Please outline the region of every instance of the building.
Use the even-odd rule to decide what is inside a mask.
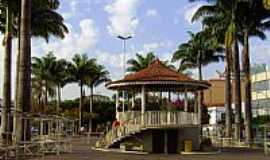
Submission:
[[[253,114],[255,117],[259,115],[270,115],[270,69],[264,64],[260,65],[256,65],[251,68],[252,75],[251,80],[252,78],[252,108]]]
[[[211,86],[209,89],[204,91],[204,102],[205,104],[208,108],[208,112],[210,116],[210,119],[209,124],[211,125],[220,124],[221,122],[225,122],[225,80],[221,78],[219,79],[211,79],[207,82],[212,85]],[[241,91],[241,96],[243,102],[245,95],[244,88],[244,84],[242,80]],[[234,85],[232,82],[232,107],[234,111],[234,106],[233,102],[234,92],[233,87],[234,89]],[[244,110],[244,103],[242,103],[242,113]]]
[[[252,109],[253,117],[255,117],[263,115],[270,115],[270,68],[269,68],[264,64],[260,65],[254,65],[251,69],[252,91]],[[208,82],[212,85],[209,89],[204,91],[204,102],[208,108],[208,112],[210,115],[210,125],[217,124],[218,124],[225,120],[225,79],[222,77],[218,79],[210,79]],[[244,110],[244,100],[245,96],[244,87],[244,82],[243,79],[241,85],[242,103],[242,113]],[[234,97],[233,86],[235,84],[232,84],[232,107],[234,110],[233,97]]]

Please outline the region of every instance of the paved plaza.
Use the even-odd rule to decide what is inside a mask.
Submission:
[[[87,139],[84,137],[81,138],[74,138],[72,144],[73,142],[73,149],[72,153],[68,154],[62,154],[58,156],[53,155],[49,156],[47,156],[43,159],[48,160],[268,160],[270,159],[269,155],[268,157],[264,156],[263,151],[263,150],[240,149],[232,148],[225,149],[221,149],[222,153],[218,155],[163,155],[155,154],[141,155],[129,154],[110,152],[106,152],[96,151],[91,149],[91,145],[95,143],[96,139],[93,138],[90,143],[92,143],[88,146]],[[38,160],[42,158],[36,158],[33,160]]]

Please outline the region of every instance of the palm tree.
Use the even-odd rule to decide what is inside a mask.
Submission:
[[[243,38],[242,65],[243,70],[244,74],[245,86],[245,127],[246,143],[251,145],[253,136],[252,137],[251,119],[252,121],[251,99],[251,88],[250,65],[250,58],[249,47],[250,49],[249,41],[249,37],[252,36],[256,36],[262,39],[266,37],[264,33],[265,30],[270,28],[270,21],[269,19],[270,15],[270,11],[265,9],[262,0],[260,1],[254,1],[248,0],[250,1],[240,2],[239,7],[241,4],[241,10],[240,15],[241,19],[239,18],[241,24],[240,26],[241,32],[240,32]]]
[[[43,80],[39,79],[39,77],[34,77],[36,76],[32,77],[32,95],[31,93],[32,99],[32,109],[31,111],[40,113],[45,112],[45,110],[44,105],[45,107],[44,100],[44,95],[46,94],[45,91],[44,87],[45,85]]]
[[[90,114],[94,113],[93,112],[93,99],[94,91],[94,87],[96,87],[105,82],[109,80],[108,75],[109,77],[109,72],[106,70],[105,70],[104,66],[97,64],[95,60],[93,65],[94,71],[93,73],[92,71],[92,75],[89,75],[88,81],[87,83],[90,88]],[[89,120],[89,132],[92,132],[92,116]]]
[[[9,132],[8,121],[8,114],[10,113],[11,103],[11,61],[12,39],[12,35],[13,25],[12,27],[13,19],[13,14],[12,10],[14,5],[14,1],[12,0],[10,1],[1,1],[0,5],[1,5],[2,8],[4,5],[6,16],[5,14],[6,20],[5,18],[6,23],[5,30],[5,36],[3,42],[4,47],[5,45],[4,60],[4,70],[3,89],[3,104],[1,120],[1,128],[0,132],[2,133]]]
[[[23,112],[29,112],[31,107],[31,0],[22,0],[21,3],[21,14],[20,35],[20,58],[19,73],[18,94],[18,108],[16,109],[23,109],[21,110],[16,110],[16,114]],[[22,139],[22,122],[18,122],[21,124],[17,126],[16,130],[16,134],[15,143],[19,144]],[[27,131],[29,131],[29,127],[28,125]],[[27,138],[29,137],[28,135]]]
[[[200,32],[196,34],[192,33],[193,32],[188,32],[191,38],[187,43],[184,43],[179,46],[177,51],[173,54],[172,62],[180,61],[179,69],[177,70],[184,70],[188,68],[198,68],[198,70],[199,80],[203,80],[202,73],[202,66],[214,62],[218,62],[223,59],[224,56],[219,53],[223,52],[223,48],[218,45],[216,41],[216,39],[213,39],[209,38],[209,34],[205,30],[204,32]],[[202,110],[203,96],[203,92],[200,92],[199,96],[198,111],[200,122],[202,122]]]
[[[41,58],[35,57],[32,58],[33,73],[35,76],[36,77],[43,81],[44,81],[45,87],[44,85],[45,91],[45,107],[48,103],[48,95],[53,95],[53,92],[48,92],[51,90],[48,88],[52,87],[52,80],[54,77],[54,75],[52,75],[51,70],[56,62],[57,64],[56,58],[52,52],[49,52],[46,56]]]
[[[68,32],[67,28],[63,22],[63,18],[59,14],[55,12],[59,5],[59,0],[32,0],[25,3],[32,3],[29,4],[31,12],[30,11],[31,23],[31,35],[45,38],[48,41],[50,35],[53,35],[64,39],[64,34]],[[21,6],[23,5],[21,1],[16,1],[15,5],[11,8],[15,10],[13,12],[13,17],[14,21],[12,21],[13,25],[14,32],[14,36],[19,37],[21,32],[21,26],[22,22],[21,21],[22,17],[21,12],[22,14]],[[19,99],[18,94],[19,96],[19,76],[20,64],[21,60],[20,51],[21,42],[22,41],[18,40],[18,49],[16,67],[16,76],[15,99],[15,105],[16,111],[22,111],[21,105],[18,104]],[[22,131],[22,127],[21,120],[14,115],[14,131],[17,135],[22,133],[17,133]],[[3,21],[3,25],[7,22]],[[2,26],[0,26],[0,29],[2,29]],[[12,1],[10,0],[7,2]],[[0,12],[3,13],[5,12]]]
[[[62,39],[64,38],[66,33],[68,33],[68,29],[64,23],[64,20],[61,15],[59,15],[56,11],[59,7],[59,1],[57,0],[49,0],[51,1],[45,0],[32,0],[31,11],[32,9],[31,20],[31,26],[32,36],[36,37],[40,37],[44,39],[48,42],[51,35]],[[16,100],[17,94],[18,78],[19,80],[18,72],[19,68],[20,56],[18,51],[17,58],[16,71],[17,71],[16,75],[15,101]],[[15,36],[19,35],[19,28],[17,32]],[[17,17],[18,21],[18,25],[20,23],[20,19],[18,18]],[[20,43],[18,43],[18,49],[19,51],[20,45]],[[19,13],[16,15],[20,16],[20,12],[18,11]]]
[[[234,39],[236,25],[234,24],[235,20],[231,20],[234,14],[231,14],[235,12],[235,3],[238,1],[233,1],[217,0],[212,3],[208,5],[204,5],[198,9],[194,15],[192,20],[194,21],[203,18],[203,24],[212,30],[213,34],[216,35],[217,38],[220,43],[225,44],[226,54],[225,68],[226,78],[226,82],[225,87],[226,85],[225,94],[225,100],[226,122],[226,137],[231,137],[232,125],[232,110],[231,105],[232,99],[231,88],[232,56],[232,51],[233,37]],[[238,87],[239,84],[234,85]],[[197,1],[195,0],[189,0],[192,1]],[[237,62],[237,60],[234,61]]]
[[[48,95],[51,97],[55,96],[55,87],[57,91],[58,100],[57,101],[57,106],[56,110],[58,114],[60,110],[61,100],[61,89],[65,86],[69,79],[67,78],[69,78],[66,71],[67,69],[67,64],[66,60],[62,59],[57,60],[55,56],[54,56],[52,52],[48,53],[46,56],[41,58],[35,57],[32,58],[33,61],[32,66],[32,72],[33,76],[32,81],[34,85],[35,83],[35,87],[44,89],[44,91],[36,92],[38,97],[39,97],[37,100],[40,101],[40,98],[44,98],[44,103],[42,103],[45,107],[48,103]],[[33,87],[33,91],[35,92],[36,88]],[[38,95],[41,94],[40,96]]]
[[[136,59],[129,59],[127,62],[129,66],[127,69],[128,72],[137,72],[148,67],[156,58],[156,56],[152,53],[154,52],[151,52],[147,53],[145,57],[142,55],[137,53],[136,55]]]
[[[95,60],[96,59],[91,59],[89,60],[87,55],[85,54],[81,55],[77,54],[72,58],[72,62],[69,64],[68,65],[68,73],[71,77],[70,78],[71,81],[76,82],[79,84],[80,88],[80,95],[79,114],[79,127],[81,127],[82,121],[82,113],[83,99],[84,85],[86,85],[88,80],[89,75],[92,75],[92,72],[95,71],[95,68],[93,68]]]
[[[58,98],[57,102],[57,106],[56,111],[58,115],[60,113],[61,101],[61,89],[68,83],[69,79],[69,78],[66,71],[67,70],[67,66],[68,62],[66,60],[62,59],[58,60],[56,60],[49,69],[50,71],[50,75],[52,83],[56,86],[57,90],[57,94]]]
[[[235,79],[236,84],[234,89],[236,94],[235,100],[236,110],[235,122],[236,124],[235,135],[238,140],[240,137],[240,130],[241,108],[240,79],[239,55],[237,37],[245,44],[245,35],[250,36],[257,36],[263,39],[265,36],[263,32],[264,29],[269,28],[269,23],[268,21],[261,23],[269,16],[269,12],[264,9],[261,1],[231,1],[217,0],[211,5],[207,5],[200,8],[194,16],[195,20],[199,18],[203,17],[203,23],[215,30],[216,33],[220,34],[219,36],[223,37],[225,45],[226,45],[227,53],[231,54],[231,48],[233,44],[233,52]],[[245,74],[246,90],[245,107],[246,113],[245,117],[246,125],[246,134],[246,138],[251,140],[251,108],[250,104],[251,98],[250,82],[250,78],[249,69],[249,55],[246,54],[242,56],[244,61],[243,66]],[[227,137],[231,132],[227,123]],[[248,50],[247,47],[243,47],[243,53]],[[248,35],[244,32],[249,30]],[[227,97],[226,103],[229,104]],[[231,66],[229,62],[227,66]],[[226,77],[229,77],[228,72]],[[228,90],[227,93],[231,93]],[[250,140],[246,141],[250,143]],[[225,35],[222,33],[226,33]],[[227,118],[228,121],[228,115]]]

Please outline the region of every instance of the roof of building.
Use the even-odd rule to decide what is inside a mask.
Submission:
[[[209,83],[205,81],[201,81],[195,80],[191,78],[168,67],[159,60],[158,59],[153,62],[146,68],[138,72],[131,74],[125,76],[124,79],[112,82],[107,83],[106,86],[110,89],[129,89],[140,88],[140,86],[145,85],[146,87],[158,90],[166,91],[167,90],[174,90],[185,91],[183,90],[194,91],[199,90],[206,89],[210,87]],[[161,88],[156,88],[159,87]]]

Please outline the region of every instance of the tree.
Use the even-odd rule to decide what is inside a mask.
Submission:
[[[265,9],[262,0],[258,1],[254,1],[251,0],[243,2],[239,2],[241,6],[241,11],[239,15],[242,18],[239,18],[241,23],[240,27],[241,29],[241,34],[243,38],[242,65],[243,70],[244,74],[245,86],[245,127],[246,142],[247,144],[251,144],[253,140],[252,129],[251,124],[252,126],[252,122],[251,95],[251,88],[250,65],[250,55],[249,50],[250,46],[249,37],[252,36],[256,36],[262,39],[265,39],[266,35],[265,37],[264,31],[270,28],[270,21],[269,19],[270,15],[270,11]]]
[[[224,56],[220,53],[223,52],[223,48],[217,43],[216,39],[212,38],[213,39],[209,38],[209,33],[206,31],[202,32],[195,34],[191,32],[188,32],[190,36],[190,40],[186,43],[181,44],[178,48],[178,49],[173,55],[172,62],[180,61],[179,69],[177,70],[184,70],[188,68],[198,68],[199,81],[203,81],[202,72],[202,66],[214,62],[218,62],[224,58]],[[200,92],[198,99],[199,99],[198,108],[200,123],[202,119],[202,110],[203,96],[203,92]]]
[[[63,39],[64,38],[66,33],[68,33],[68,29],[64,23],[64,20],[62,16],[55,11],[59,8],[60,4],[58,0],[49,0],[51,1],[45,0],[32,0],[31,3],[32,3],[31,8],[32,13],[31,16],[31,28],[32,36],[36,37],[40,37],[46,40],[46,42],[50,42],[49,41],[50,36],[55,36],[55,37]],[[18,74],[20,58],[19,51],[17,55],[16,74],[16,83],[15,96],[15,100],[16,102],[17,92],[18,81],[19,77]],[[16,36],[19,35],[19,26],[14,28],[18,28],[18,30]],[[18,43],[18,51],[20,47],[20,43]],[[16,23],[20,23],[20,19],[18,17],[18,22]],[[19,11],[18,12],[17,16],[20,16]]]
[[[41,80],[39,81],[44,81],[45,94],[44,97],[44,102],[45,108],[48,103],[48,97],[49,95],[53,96],[54,95],[54,91],[52,82],[54,77],[54,75],[52,75],[51,70],[57,62],[56,58],[52,52],[49,52],[46,56],[41,58],[35,57],[32,58],[33,74],[35,78]]]
[[[49,42],[49,38],[52,36],[63,39],[64,38],[66,33],[68,33],[68,29],[66,25],[64,24],[64,20],[62,16],[55,11],[59,8],[60,4],[58,0],[32,0],[31,3],[31,12],[32,10],[31,19],[31,36],[34,37],[38,37],[42,38],[46,40],[46,42]],[[18,68],[20,59],[20,55],[18,53],[17,56],[17,70],[18,72]],[[19,29],[16,33],[16,35],[19,35]],[[19,18],[17,23],[21,22]],[[16,82],[18,78],[18,76],[17,75],[16,78]],[[18,48],[20,47],[20,43],[19,42]],[[21,14],[17,14],[18,16]],[[15,28],[19,28],[19,25],[18,27]],[[16,89],[17,91],[17,86]]]
[[[4,65],[3,94],[3,104],[1,120],[1,131],[2,133],[9,132],[8,123],[8,114],[10,114],[11,102],[11,61],[12,39],[12,35],[13,25],[12,27],[13,21],[13,7],[15,2],[16,1],[12,0],[10,1],[1,1],[0,4],[2,8],[3,6],[6,11],[5,12],[5,20],[6,24],[5,29],[5,36],[3,42],[4,48],[5,46],[4,59]]]
[[[19,73],[18,94],[18,105],[16,109],[16,114],[17,118],[22,116],[18,116],[17,114],[21,114],[23,112],[29,112],[31,105],[31,0],[22,0],[21,3],[21,14],[20,35],[20,58]],[[15,144],[19,144],[22,139],[22,123],[20,120],[19,124],[14,123],[17,124],[16,129],[16,133]],[[29,131],[29,127],[28,125],[27,131]],[[18,110],[18,109],[22,109],[23,110]]]
[[[95,71],[95,68],[93,68],[95,60],[96,59],[88,59],[88,57],[86,54],[82,55],[77,54],[72,58],[72,62],[68,64],[68,73],[70,76],[70,80],[79,84],[80,88],[80,95],[79,114],[79,127],[81,127],[82,121],[82,115],[83,97],[83,88],[87,83],[87,82],[89,75],[92,75],[92,72]]]
[[[253,36],[257,36],[263,39],[265,36],[263,32],[264,29],[269,28],[269,22],[264,20],[269,16],[269,12],[264,9],[261,1],[234,1],[216,0],[211,5],[207,5],[200,8],[194,16],[194,19],[203,18],[203,23],[213,28],[215,32],[219,34],[224,39],[224,43],[229,54],[233,53],[235,78],[236,84],[234,89],[236,93],[235,101],[236,109],[236,114],[235,119],[236,125],[235,134],[237,139],[241,138],[240,137],[240,125],[239,125],[241,118],[241,94],[239,91],[240,85],[239,54],[237,40],[239,39],[244,45],[243,49],[243,53],[248,50],[248,47],[245,47],[245,42],[249,41],[243,37]],[[245,74],[245,83],[246,88],[245,109],[246,110],[245,119],[246,132],[248,132],[246,138],[251,139],[251,107],[251,95],[250,84],[249,63],[249,56],[250,55],[246,54],[242,56],[243,58],[243,66]],[[227,127],[227,137],[231,132],[228,124]],[[226,77],[229,77],[229,71]],[[244,33],[249,30],[248,34]],[[226,66],[231,66],[230,63]],[[226,102],[229,105],[228,99]],[[251,142],[248,139],[247,142]],[[233,52],[229,51],[232,50]],[[227,118],[228,121],[228,115]]]
[[[137,72],[148,67],[156,58],[156,56],[152,53],[154,52],[151,52],[147,53],[145,57],[142,55],[137,53],[136,55],[136,59],[129,59],[127,62],[129,66],[127,69],[128,72]]]
[[[234,14],[231,14],[235,12],[235,5],[236,1],[215,0],[214,3],[212,3],[208,5],[204,5],[197,10],[192,19],[194,21],[203,18],[203,24],[207,26],[217,36],[220,43],[225,45],[226,53],[225,69],[226,77],[225,75],[226,81],[225,87],[226,85],[225,94],[225,102],[226,122],[226,137],[231,137],[232,129],[232,111],[231,104],[232,100],[231,87],[231,83],[232,61],[232,48],[233,40],[235,33],[236,26],[234,22],[235,22],[235,20],[231,20]],[[239,85],[240,84],[236,84],[235,86]],[[190,0],[193,1],[197,1],[195,0]]]
[[[88,81],[87,83],[90,88],[90,114],[94,113],[93,112],[93,105],[94,87],[96,87],[105,82],[109,80],[108,75],[109,77],[109,72],[106,70],[105,70],[104,66],[97,64],[95,60],[94,62],[93,66],[94,70],[95,71],[91,74],[93,75],[89,75]],[[89,132],[92,132],[92,118],[90,118],[89,121]]]
[[[52,83],[56,86],[57,90],[57,94],[58,98],[57,102],[57,106],[56,111],[58,115],[60,113],[61,101],[61,90],[69,81],[69,75],[67,73],[67,66],[68,62],[64,59],[58,59],[60,60],[56,60],[52,65],[50,69],[50,75]]]
[[[55,56],[54,56],[52,52],[51,52],[45,56],[41,58],[35,57],[32,58],[33,63],[32,64],[32,74],[33,76],[32,81],[34,85],[32,88],[34,94],[35,95],[31,96],[37,100],[39,105],[44,105],[41,107],[45,108],[45,107],[48,103],[48,96],[52,97],[56,95],[56,90],[57,92],[58,99],[57,101],[57,105],[56,110],[58,115],[59,114],[61,102],[61,88],[62,88],[67,84],[69,80],[69,76],[67,74],[67,64],[68,62],[66,60],[62,59],[57,60]],[[41,102],[43,102],[42,98],[44,99],[44,103]]]

